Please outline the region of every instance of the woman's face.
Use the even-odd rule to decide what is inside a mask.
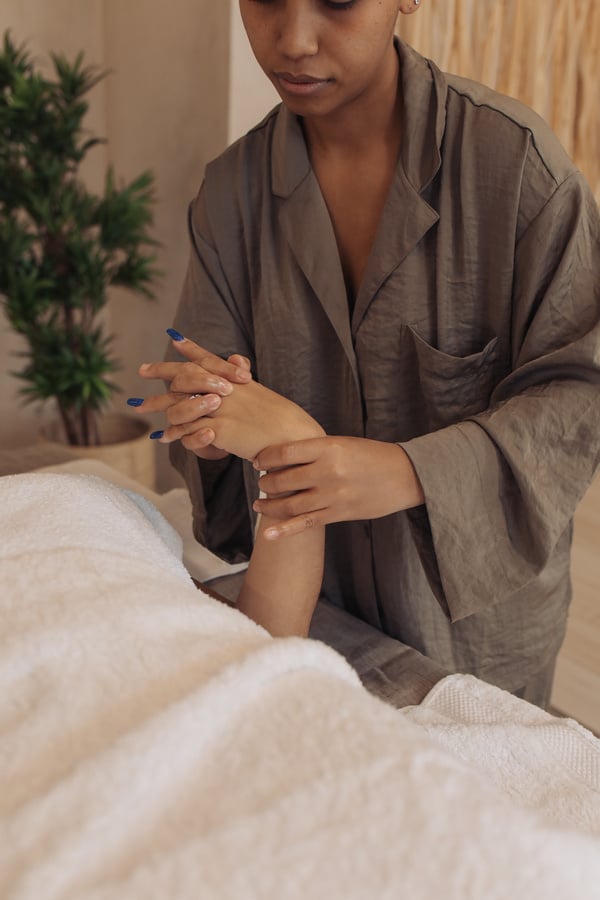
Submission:
[[[361,98],[375,97],[380,86],[389,83],[390,73],[395,72],[396,58],[392,40],[400,3],[396,0],[278,0],[240,0],[240,10],[252,49],[260,66],[274,85],[285,104],[298,115],[309,116],[330,115]]]

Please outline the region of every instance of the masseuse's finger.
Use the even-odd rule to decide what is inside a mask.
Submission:
[[[159,432],[154,432],[155,438],[159,443],[172,443],[180,439],[185,446],[189,445],[181,439],[196,435],[195,446],[205,446],[215,440],[215,435],[212,427],[213,423],[210,418],[203,417],[199,417],[191,421],[182,420],[179,424],[171,424],[163,430]],[[205,441],[210,432],[211,440]]]
[[[166,415],[169,425],[174,426],[193,423],[211,413],[213,413],[221,406],[221,397],[216,394],[207,394],[205,395],[193,395],[180,400],[167,408]]]
[[[198,363],[188,362],[159,362],[143,364],[137,372],[143,378],[151,380],[155,379],[170,383],[170,393],[191,394],[197,393],[202,394],[215,393],[225,396],[231,393],[232,389],[231,383],[223,377],[206,371]]]
[[[205,395],[207,399],[208,405],[204,407],[197,407],[199,415],[206,411],[214,411],[214,392],[219,391],[223,396],[231,392],[226,381],[205,371],[198,364],[196,369],[192,370],[193,382],[188,388],[188,392],[181,392],[169,391],[164,394],[141,398],[130,398],[126,403],[140,412],[161,412],[165,411],[174,404],[179,402],[192,394]],[[234,354],[227,360],[233,365],[250,371],[250,361],[245,357],[238,354]],[[145,364],[143,368],[139,373],[142,377],[151,378],[155,377],[154,364]],[[177,366],[181,366],[181,363],[172,363],[172,372],[181,377],[185,376]]]
[[[314,461],[317,450],[323,438],[315,438],[275,445],[266,448],[259,453],[253,463],[255,469],[261,471],[268,471],[303,465]],[[290,488],[281,488],[286,491]]]
[[[187,433],[185,426],[176,426],[164,431],[156,431],[150,437],[161,443],[171,443],[175,440],[179,439],[181,443],[186,449],[191,451],[201,458],[207,460],[222,460],[230,454],[213,446],[215,439],[215,434],[213,430],[208,427],[201,427],[197,430],[193,430]],[[171,437],[178,432],[180,433],[180,438]]]
[[[229,360],[235,358],[240,361],[234,363],[224,360],[185,337],[173,329],[166,329],[176,350],[189,361],[200,366],[212,374],[219,375],[228,380],[235,383],[245,383],[251,380],[250,367],[246,359],[237,354]],[[241,359],[245,362],[240,363]]]
[[[145,398],[129,398],[126,403],[135,409],[139,414],[163,412],[168,412],[169,421],[173,424],[190,421],[204,416],[208,413],[213,412],[219,407],[222,398],[215,393],[201,394],[181,394],[168,392],[163,394],[150,396]]]

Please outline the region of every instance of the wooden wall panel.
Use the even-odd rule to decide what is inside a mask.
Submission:
[[[399,34],[423,54],[432,59],[444,70],[475,79],[525,102],[549,122],[566,149],[586,176],[600,201],[600,0],[424,0],[422,8],[415,14],[399,18]]]

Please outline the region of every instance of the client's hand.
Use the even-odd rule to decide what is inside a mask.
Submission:
[[[206,427],[213,432],[213,446],[243,458],[253,460],[261,450],[278,442],[295,441],[324,436],[324,431],[313,418],[296,404],[255,381],[242,385],[235,385],[231,394],[223,398],[218,409],[203,420],[199,420],[196,424],[199,429]],[[185,426],[175,426],[167,430],[161,440],[166,441],[181,439],[184,446],[194,442],[194,435],[186,435]]]

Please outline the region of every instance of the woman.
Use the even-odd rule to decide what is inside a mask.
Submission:
[[[524,106],[467,80],[446,75],[393,36],[397,13],[411,14],[418,6],[410,0],[239,0],[242,16],[255,56],[284,101],[266,119],[207,168],[204,184],[190,211],[191,261],[175,327],[222,357],[243,353],[259,381],[308,410],[326,436],[267,448],[257,456],[266,498],[258,501],[251,467],[217,451],[205,420],[171,406],[163,441],[173,442],[172,459],[187,480],[196,510],[197,534],[216,552],[232,560],[250,554],[253,528],[244,501],[276,521],[264,537],[286,538],[310,527],[328,525],[323,595],[452,670],[470,672],[542,705],[548,703],[557,652],[563,639],[570,593],[569,560],[573,511],[598,467],[600,422],[598,343],[600,248],[598,210],[588,187],[544,123]],[[211,379],[199,366],[188,391],[210,396]],[[235,384],[237,367],[216,370]],[[146,377],[164,377],[159,363],[145,371]]]

